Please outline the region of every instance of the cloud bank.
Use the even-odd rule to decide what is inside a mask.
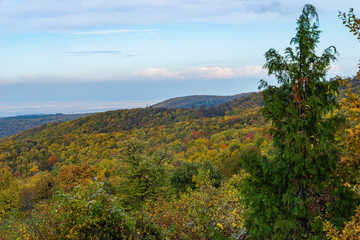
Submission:
[[[137,76],[145,79],[168,80],[166,79],[181,80],[188,80],[195,79],[200,80],[227,79],[239,78],[244,77],[248,78],[251,77],[263,77],[266,75],[266,71],[260,66],[247,66],[239,68],[219,67],[218,66],[212,67],[205,67],[202,66],[194,68],[189,68],[185,70],[169,70],[165,68],[149,68],[142,71],[135,71],[133,76]]]

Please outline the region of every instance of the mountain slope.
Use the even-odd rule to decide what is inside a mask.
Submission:
[[[210,107],[218,105],[224,103],[229,102],[238,98],[249,96],[251,92],[247,93],[244,93],[231,96],[227,96],[205,95],[196,95],[181,97],[172,98],[159,103],[153,105],[152,107],[176,108],[199,108],[203,106]]]
[[[10,136],[28,129],[50,123],[60,122],[64,122],[72,120],[83,117],[90,114],[52,114],[50,115],[25,115],[21,116],[11,117],[0,118],[0,138]]]
[[[136,129],[157,127],[186,121],[190,121],[198,119],[224,116],[227,114],[240,114],[243,110],[262,106],[262,97],[261,93],[253,93],[246,97],[241,98],[225,103],[205,109],[181,109],[155,108],[151,107],[110,111],[91,115],[68,122],[60,123],[53,123],[49,125],[45,125],[27,130],[16,135],[12,138],[21,139],[30,139],[46,137],[48,138],[61,137],[65,134],[91,134],[108,133],[124,131],[130,131]]]

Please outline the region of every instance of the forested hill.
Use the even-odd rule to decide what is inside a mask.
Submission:
[[[218,105],[224,103],[229,102],[238,98],[249,96],[251,92],[247,93],[244,93],[231,96],[226,96],[204,95],[197,95],[181,97],[172,98],[159,103],[153,105],[152,107],[176,108],[199,108],[204,106],[206,107],[210,107]]]
[[[154,227],[169,227],[155,222],[162,217],[175,217],[165,222],[175,229],[170,239],[202,239],[200,231],[181,220],[181,212],[190,215],[183,218],[195,219],[201,209],[199,199],[207,201],[211,198],[211,210],[217,218],[216,223],[225,225],[224,239],[230,239],[232,232],[240,232],[242,228],[241,208],[239,204],[237,188],[223,183],[239,172],[241,167],[239,160],[243,151],[254,146],[261,146],[265,154],[271,149],[271,142],[267,131],[268,125],[259,111],[262,105],[262,96],[260,92],[220,105],[204,109],[154,108],[153,107],[112,111],[94,114],[68,122],[54,123],[37,127],[12,136],[0,139],[0,163],[10,180],[14,179],[15,183],[6,189],[7,205],[0,204],[0,218],[3,212],[11,214],[10,210],[16,208],[22,215],[15,221],[38,224],[37,220],[30,213],[45,214],[49,217],[62,217],[70,211],[57,209],[59,214],[54,214],[52,210],[36,211],[44,204],[52,204],[52,197],[56,198],[61,188],[66,192],[65,197],[73,191],[79,190],[79,197],[73,198],[89,203],[112,204],[103,207],[88,205],[91,209],[104,209],[93,213],[107,213],[108,210],[117,213],[124,207],[127,211],[119,217],[129,218],[126,223],[140,233],[158,235],[162,233]],[[25,236],[33,228],[25,227],[24,233],[18,226],[22,225],[7,222],[10,218],[0,219],[0,232],[7,234],[5,239],[13,239],[12,236]],[[209,180],[201,180],[216,187],[204,191],[193,182],[194,176],[202,173],[208,174]],[[44,227],[57,234],[68,231],[59,229],[63,226],[55,220],[52,224],[36,225],[38,232],[43,233]],[[141,219],[136,215],[147,203],[150,208],[148,212],[140,212],[146,215],[146,229],[150,228],[155,230],[141,230]],[[90,221],[104,221],[100,224],[114,224],[112,219],[90,215]],[[85,216],[86,222],[88,214],[77,214],[78,210],[90,211],[79,203],[80,207],[73,210],[74,216]],[[89,194],[79,188],[74,187],[79,185],[92,187],[96,194]],[[84,223],[83,218],[79,224],[86,227],[93,226],[91,222]],[[100,190],[93,188],[91,184],[103,184]],[[195,213],[183,209],[194,205]],[[65,201],[61,204],[52,206],[73,206]],[[170,199],[184,202],[185,206],[179,203],[171,203]],[[117,222],[114,229],[120,229],[121,223]],[[166,239],[161,237],[157,238],[148,238],[144,235],[143,239]],[[197,190],[193,193],[187,192],[188,188]],[[153,214],[153,210],[166,215]],[[171,204],[167,206],[161,201],[167,201]],[[58,239],[54,234],[48,239]],[[160,205],[164,210],[153,208]],[[60,221],[67,223],[67,218]],[[197,194],[205,194],[203,198]],[[187,195],[192,199],[184,199]],[[11,229],[6,226],[16,226]],[[186,237],[181,237],[184,231]],[[131,233],[123,233],[127,236]],[[141,239],[137,236],[133,239]],[[178,212],[177,206],[181,207]],[[98,239],[109,239],[105,237]]]
[[[57,114],[35,115],[25,115],[13,117],[8,117],[0,118],[0,138],[13,135],[22,131],[42,125],[50,123],[60,122],[64,122],[72,120],[90,115],[89,113],[85,114]]]
[[[14,138],[19,139],[35,138],[61,136],[64,134],[82,134],[105,133],[109,133],[123,131],[128,131],[141,128],[146,128],[157,127],[174,123],[193,120],[203,118],[208,118],[220,116],[239,114],[244,110],[249,109],[255,109],[263,105],[261,93],[254,93],[245,97],[239,98],[232,101],[208,108],[196,109],[164,108],[157,108],[151,107],[110,111],[91,115],[68,122],[45,125],[30,129],[14,136]]]
[[[248,175],[242,170],[247,163],[246,158],[256,163],[261,155],[265,160],[272,158],[275,152],[269,131],[270,123],[264,120],[260,110],[263,106],[262,93],[258,92],[213,107],[196,109],[166,108],[144,108],[112,111],[95,114],[67,122],[53,123],[37,127],[0,140],[0,162],[6,169],[5,173],[13,179],[7,190],[7,205],[0,205],[0,212],[8,212],[4,220],[0,220],[0,232],[5,232],[8,240],[35,233],[28,224],[35,224],[38,233],[62,233],[71,234],[83,231],[82,226],[91,226],[95,220],[96,231],[103,231],[103,224],[113,224],[112,230],[125,223],[134,228],[131,232],[144,234],[142,239],[162,239],[151,236],[169,236],[169,239],[203,239],[204,229],[214,229],[207,223],[211,222],[217,228],[213,231],[224,239],[230,239],[244,232],[244,212],[239,187]],[[112,219],[115,206],[121,217],[127,220],[122,222]],[[11,209],[18,209],[21,214],[12,216]],[[102,210],[84,214],[89,208]],[[52,224],[44,224],[38,219],[44,219]],[[13,217],[21,224],[14,225]],[[71,223],[63,227],[62,222]],[[126,237],[132,233],[125,232]],[[53,235],[53,239],[60,239]]]
[[[61,114],[39,115],[27,115],[21,116],[0,118],[0,138],[10,136],[32,128],[51,123],[65,122],[91,115],[91,113],[85,114]],[[199,108],[204,105],[208,108],[232,101],[238,98],[249,96],[252,93],[244,93],[231,96],[213,96],[207,95],[182,97],[170,99],[154,105],[151,107],[158,108]],[[120,118],[122,123],[123,123],[120,129],[128,129],[130,125],[139,126],[145,121],[143,114],[159,114],[158,110],[150,109],[145,110],[122,110],[105,113],[104,117],[114,116]],[[204,115],[208,116],[216,114],[224,115],[224,110],[227,105],[205,110],[202,109],[203,112],[199,115]],[[98,131],[109,131],[114,128],[113,123],[107,123],[106,119],[101,119],[106,124],[100,124],[97,126],[92,126],[91,129],[97,129]],[[78,123],[81,125],[86,128],[88,124]],[[199,114],[195,110],[193,116]],[[84,129],[83,132],[88,131]],[[160,110],[161,112],[166,110]],[[136,119],[142,119],[139,121]],[[103,130],[99,129],[103,127]]]

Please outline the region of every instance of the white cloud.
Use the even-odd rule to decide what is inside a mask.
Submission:
[[[192,67],[182,70],[172,70],[165,68],[147,68],[147,69],[124,74],[120,72],[116,73],[103,74],[90,74],[83,76],[76,74],[24,74],[14,78],[8,78],[0,77],[0,84],[19,83],[30,83],[34,84],[39,83],[57,83],[102,82],[112,82],[116,81],[120,82],[137,81],[147,81],[160,80],[169,81],[173,80],[177,81],[200,80],[234,79],[239,78],[262,78],[266,76],[265,70],[260,66],[246,66],[239,68],[235,68],[214,66],[210,67],[201,66],[197,67]],[[103,51],[95,51],[94,53],[90,52],[76,52],[68,53],[81,56],[89,54],[102,54]]]
[[[149,68],[143,71],[135,71],[134,74],[136,76],[141,76],[146,78],[155,79],[163,79],[174,78],[178,78],[180,74],[180,72],[174,71],[169,71],[168,69],[160,68]]]
[[[78,51],[66,52],[66,54],[68,54],[78,56],[96,55],[111,55],[115,56],[119,55],[123,55],[124,54],[120,51],[110,50],[100,50],[96,51]]]
[[[341,75],[341,73],[342,75],[341,70],[339,65],[332,64],[331,63],[330,68],[328,73],[331,75]]]
[[[262,76],[266,75],[266,70],[261,66],[247,66],[240,68],[236,69],[237,74],[240,76]]]
[[[221,79],[230,78],[234,77],[234,71],[230,68],[224,68],[216,66],[217,67],[199,67],[195,69],[191,69],[193,70],[193,73],[190,69],[189,73],[197,74],[199,75],[198,77],[206,79]]]
[[[163,68],[149,68],[142,71],[135,71],[133,74],[138,77],[142,77],[146,79],[156,79],[160,80],[163,79],[186,80],[196,79],[197,80],[204,79],[202,80],[221,79],[231,79],[243,77],[262,77],[266,75],[265,70],[263,70],[262,66],[247,66],[239,68],[219,67],[220,66],[208,67],[200,66],[195,68],[189,68],[185,70],[170,70]]]

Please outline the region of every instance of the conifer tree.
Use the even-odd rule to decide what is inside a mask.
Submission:
[[[332,46],[325,49],[321,56],[316,56],[316,49],[320,33],[318,16],[315,8],[311,5],[305,5],[297,22],[297,33],[290,43],[293,47],[286,48],[284,57],[274,49],[268,50],[265,55],[266,61],[265,67],[270,75],[274,75],[278,82],[278,86],[269,86],[265,81],[261,81],[260,88],[266,88],[263,92],[264,102],[263,115],[273,123],[271,131],[277,152],[273,159],[267,159],[259,155],[256,151],[248,153],[248,157],[243,159],[243,165],[251,175],[244,184],[243,190],[245,203],[248,208],[247,223],[248,236],[253,239],[323,239],[322,224],[324,218],[332,220],[335,224],[340,225],[344,221],[343,217],[349,216],[353,209],[350,192],[343,187],[339,179],[334,173],[339,156],[337,147],[335,143],[335,134],[344,119],[340,116],[331,113],[338,107],[337,96],[339,84],[335,81],[327,82],[325,78],[331,62],[336,60],[336,48]]]
[[[166,167],[165,167],[164,163],[166,155],[159,152],[154,152],[151,156],[146,149],[148,148],[145,142],[134,139],[123,142],[124,161],[127,165],[123,185],[120,190],[121,199],[127,204],[131,205],[130,207],[135,209],[138,208],[145,199],[155,197],[166,194],[168,188],[169,180]]]

